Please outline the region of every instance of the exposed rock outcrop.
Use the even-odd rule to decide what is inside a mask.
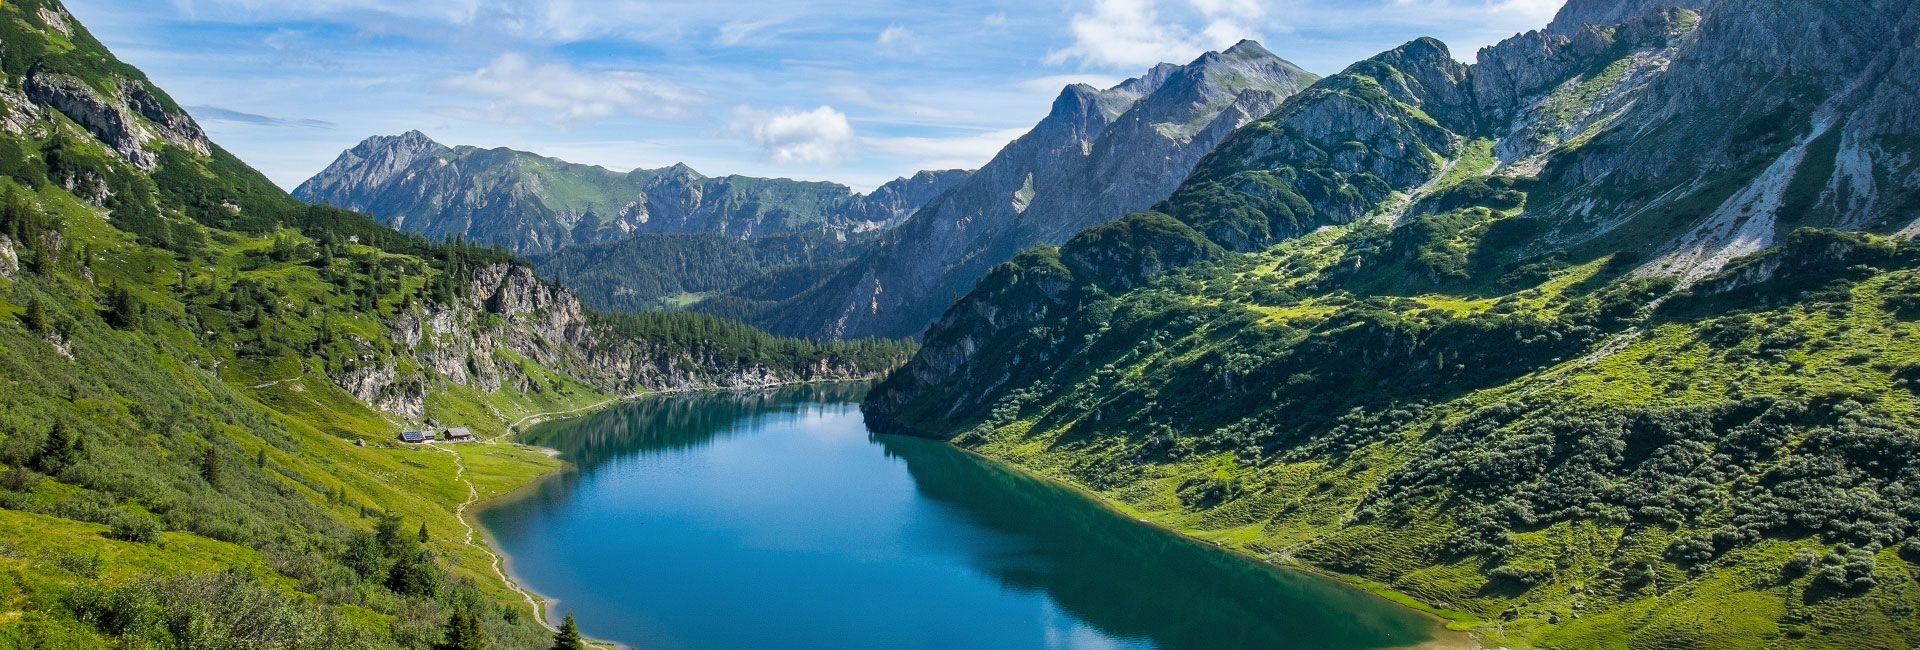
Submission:
[[[1317,78],[1248,40],[1224,51],[1207,53],[1186,65],[1161,64],[1141,76],[1104,90],[1078,84],[1064,88],[1047,116],[977,172],[887,234],[862,257],[812,290],[752,318],[756,324],[787,335],[843,338],[870,336],[903,337],[916,335],[991,268],[1037,242],[1059,244],[1081,230],[1151,206],[1178,185],[1200,159],[1236,128],[1264,115]]]
[[[19,269],[18,258],[12,240],[6,235],[0,233],[0,277],[9,280],[15,280]]]
[[[361,400],[398,416],[420,418],[430,384],[443,381],[483,391],[511,388],[522,393],[554,389],[553,375],[566,375],[615,394],[712,388],[751,388],[811,381],[868,379],[874,375],[847,362],[822,361],[794,370],[735,362],[711,349],[680,350],[657,342],[625,338],[596,323],[570,291],[542,282],[528,267],[498,263],[476,270],[466,298],[452,305],[428,304],[423,311],[390,318],[385,326],[401,352],[385,359],[373,353],[371,343],[359,342],[369,352],[330,377],[334,383]],[[419,369],[402,373],[402,366]]]
[[[161,138],[201,155],[209,154],[211,145],[204,132],[189,116],[166,108],[164,103],[143,82],[127,79],[116,79],[116,93],[111,96],[104,95],[75,76],[45,71],[37,67],[28,73],[23,86],[29,101],[60,112],[77,123],[123,158],[143,170],[150,171],[157,165],[157,157],[146,145],[151,139]]]

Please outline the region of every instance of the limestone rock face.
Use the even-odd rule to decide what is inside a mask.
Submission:
[[[9,280],[16,279],[19,267],[17,255],[14,248],[13,241],[6,235],[0,233],[0,277]]]
[[[1569,0],[1545,30],[1548,34],[1569,35],[1577,31],[1585,24],[1607,26],[1620,24],[1657,9],[1669,7],[1699,10],[1708,5],[1712,0]]]
[[[436,382],[446,382],[486,392],[507,388],[525,392],[551,389],[546,376],[522,364],[579,379],[600,390],[625,395],[648,391],[763,387],[809,381],[871,379],[871,373],[849,364],[826,361],[795,370],[733,363],[712,349],[679,350],[653,342],[622,337],[593,322],[573,293],[540,280],[530,269],[522,265],[496,264],[476,270],[465,299],[453,304],[427,304],[422,312],[398,315],[385,322],[390,338],[403,352],[383,359],[368,341],[355,341],[368,350],[358,361],[330,375],[331,381],[357,398],[395,415],[417,419],[423,415],[428,388]],[[417,367],[417,371],[402,373],[401,366]],[[415,363],[400,364],[402,356]]]
[[[1248,40],[1224,51],[1208,53],[1185,65],[1160,64],[1143,75],[1104,90],[1077,84],[1063,89],[1047,114],[1033,129],[1004,148],[993,160],[881,238],[866,254],[813,289],[751,319],[756,324],[784,334],[838,338],[915,336],[991,268],[1037,242],[1060,244],[1078,231],[1147,207],[1164,198],[1193,169],[1196,162],[1236,128],[1271,111],[1317,78]]]
[[[127,161],[146,171],[152,171],[157,163],[156,156],[144,146],[150,139],[161,138],[202,155],[208,155],[211,145],[204,131],[186,114],[169,110],[143,82],[126,79],[116,80],[116,95],[105,96],[79,78],[63,74],[46,72],[36,69],[28,73],[23,85],[27,98],[34,103],[58,111],[80,125]]]

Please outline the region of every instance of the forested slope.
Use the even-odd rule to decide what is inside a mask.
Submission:
[[[0,648],[426,648],[453,631],[478,631],[496,648],[545,648],[548,637],[455,510],[465,502],[505,491],[557,466],[541,452],[496,442],[435,448],[390,442],[402,427],[467,426],[491,441],[521,422],[652,390],[865,377],[899,362],[911,349],[878,342],[825,345],[779,337],[704,316],[602,317],[505,252],[398,233],[353,212],[302,204],[208,140],[193,120],[137,70],[119,63],[54,0],[25,0],[0,7],[0,385]]]
[[[1916,110],[1910,94],[1920,13],[1910,2],[1605,2],[1572,1],[1551,27],[1484,49],[1473,66],[1456,62],[1438,41],[1420,39],[1328,77],[1227,139],[1165,203],[1000,265],[928,331],[922,351],[871,394],[865,409],[877,427],[938,437],[1087,487],[1140,515],[1276,562],[1300,562],[1410,597],[1500,645],[1590,648],[1909,647],[1919,643],[1920,462],[1914,247],[1904,236],[1917,217]]]

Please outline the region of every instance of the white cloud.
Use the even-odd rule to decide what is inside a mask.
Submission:
[[[548,121],[568,125],[588,123],[622,113],[652,117],[685,117],[689,107],[701,99],[696,92],[655,76],[639,72],[585,70],[563,63],[535,63],[519,53],[501,54],[488,65],[472,73],[444,80],[441,85],[445,90],[496,99],[482,110],[458,109],[443,112],[454,116],[504,122]]]
[[[998,12],[983,17],[983,23],[988,27],[998,29],[1005,29],[1008,25],[1008,19],[1005,12]]]
[[[1242,38],[1259,38],[1255,28],[1266,14],[1260,4],[1252,0],[1188,0],[1193,12],[1198,14],[1204,24],[1196,28],[1163,17],[1154,0],[1094,0],[1091,13],[1075,13],[1068,27],[1075,41],[1067,47],[1049,52],[1043,61],[1055,65],[1076,60],[1087,66],[1137,68],[1163,62],[1184,62],[1207,50],[1228,47]]]
[[[875,151],[914,159],[913,166],[919,169],[978,169],[1008,144],[1028,132],[1028,127],[990,131],[969,135],[949,138],[917,137],[861,138],[862,146]]]
[[[776,22],[769,20],[761,21],[736,21],[723,23],[717,29],[717,34],[714,40],[715,44],[729,47],[737,45],[755,32]]]
[[[918,54],[922,52],[922,46],[921,39],[912,30],[897,24],[893,24],[881,31],[877,38],[877,42],[885,52],[896,55],[906,53]]]
[[[881,32],[878,37],[878,43],[885,45],[890,45],[898,43],[903,43],[913,39],[913,33],[905,27],[895,24],[888,27]]]
[[[760,147],[763,160],[778,164],[808,164],[831,166],[852,157],[857,140],[847,116],[829,105],[806,111],[786,108],[775,111],[757,110],[742,106],[735,109],[731,131],[746,136]]]

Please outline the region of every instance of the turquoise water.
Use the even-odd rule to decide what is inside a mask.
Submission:
[[[860,387],[818,386],[775,391],[657,397],[619,406],[589,417],[537,427],[524,440],[558,449],[575,467],[477,515],[525,586],[558,600],[556,612],[573,611],[586,634],[647,650],[900,649],[996,650],[1141,648],[1227,650],[1238,648],[1364,649],[1416,645],[1441,632],[1433,620],[1373,596],[1317,577],[1265,567],[1124,518],[1067,489],[1018,474],[939,442],[870,434],[857,407]]]

